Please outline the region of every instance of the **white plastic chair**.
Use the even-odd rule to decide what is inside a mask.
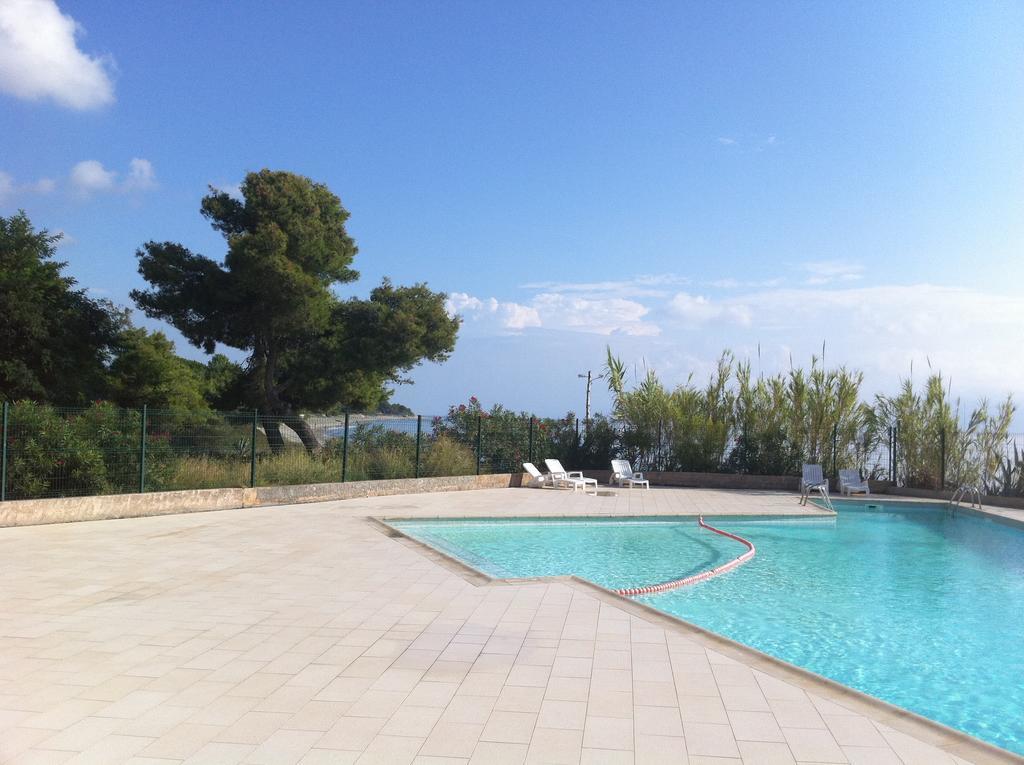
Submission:
[[[634,486],[641,486],[647,489],[650,488],[649,480],[645,479],[642,472],[634,472],[628,460],[611,460],[612,471],[611,482],[621,486],[625,485],[630,489]]]
[[[537,467],[532,462],[525,462],[523,465],[524,470],[530,475],[530,485],[536,488],[543,488],[548,482],[548,476],[541,473]]]
[[[841,494],[846,495],[851,495],[855,493],[862,493],[866,495],[870,495],[870,489],[867,479],[861,479],[858,470],[848,469],[839,469],[839,481]]]
[[[558,459],[544,459],[549,472],[550,479],[555,486],[566,488],[571,488],[574,492],[581,489],[585,492],[592,487],[596,495],[597,491],[597,483],[596,479],[584,477],[582,471],[566,471]]]
[[[804,463],[802,467],[802,476],[800,484],[800,505],[806,505],[811,492],[818,492],[822,497],[824,502],[829,509],[833,509],[829,494],[828,482],[824,477],[822,468],[820,464],[810,464]]]

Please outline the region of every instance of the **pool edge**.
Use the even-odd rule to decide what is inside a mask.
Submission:
[[[954,756],[970,760],[978,765],[993,763],[1016,763],[1024,765],[1024,757],[971,735],[838,682],[625,596],[576,575],[521,578],[495,578],[455,557],[405,533],[387,521],[428,520],[422,517],[410,518],[365,516],[365,520],[382,533],[419,550],[444,568],[457,574],[474,586],[498,586],[537,583],[560,583],[584,590],[621,609],[697,639],[703,646],[739,655],[744,664],[769,674],[829,700],[841,701],[859,713]],[[585,519],[591,516],[571,516],[577,519]]]

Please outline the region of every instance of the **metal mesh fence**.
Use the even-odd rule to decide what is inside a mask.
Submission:
[[[350,415],[274,417],[251,411],[222,412],[139,409],[121,409],[102,402],[89,407],[62,408],[25,402],[4,406],[5,418],[0,496],[4,500],[192,489],[229,488],[514,472],[530,459],[531,449],[546,456],[573,456],[573,450],[549,441],[549,428],[533,418],[520,416],[493,418],[479,412],[454,410],[445,416]]]
[[[992,493],[1024,495],[1024,434],[1014,434],[1001,443],[984,445],[947,443],[944,437],[912,444],[893,429],[831,435],[821,439],[811,460],[793,449],[789,441],[770,433],[753,437],[742,431],[695,425],[685,427],[656,422],[635,426],[601,417],[590,420],[537,418],[505,412],[496,416],[461,407],[443,416],[360,415],[273,417],[250,411],[231,412],[123,409],[104,403],[76,409],[23,402],[4,406],[0,485],[0,497],[5,500],[155,491],[301,484],[518,472],[527,460],[544,470],[544,458],[557,458],[569,469],[608,469],[610,458],[629,458],[636,470],[750,473],[755,474],[798,474],[802,460],[820,462],[831,477],[841,468],[855,468],[862,476],[919,488],[954,487],[970,482]]]

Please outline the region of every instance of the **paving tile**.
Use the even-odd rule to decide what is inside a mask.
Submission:
[[[484,729],[484,725],[461,723],[438,722],[420,750],[421,755],[470,758]]]
[[[358,759],[362,755],[362,751],[356,751],[315,748],[308,751],[299,762],[299,765],[353,765]]]
[[[823,715],[823,719],[839,746],[878,747],[886,748],[888,745],[885,739],[870,720],[855,715]]]
[[[824,763],[844,763],[848,760],[831,734],[825,730],[790,728],[784,728],[783,733],[795,760]]]
[[[632,693],[628,691],[591,691],[587,700],[589,714],[594,716],[624,718],[629,719],[633,717],[634,709],[634,698]]]
[[[431,682],[420,682],[405,699],[404,704],[420,706],[446,707],[460,687],[455,683]]]
[[[259,712],[254,711],[245,713],[233,724],[222,729],[217,735],[215,740],[223,742],[259,745],[274,732],[288,723],[292,716],[287,713]]]
[[[317,742],[314,748],[349,750],[362,752],[377,735],[386,723],[385,719],[365,717],[360,718],[352,717],[343,717],[334,724]]]
[[[501,711],[496,708],[490,716],[480,737],[480,741],[529,744],[536,724],[537,714],[526,712],[519,712]]]
[[[511,743],[501,743],[481,740],[477,745],[470,760],[470,765],[522,765],[526,760],[528,748],[527,744]]]
[[[823,729],[827,727],[816,707],[807,699],[793,700],[789,699],[777,700],[771,698],[768,702],[771,711],[775,717],[777,722],[781,727],[798,728],[814,728]]]
[[[246,762],[255,765],[282,765],[299,762],[323,736],[318,732],[291,730],[278,730],[265,739],[247,758]]]
[[[766,712],[729,711],[728,716],[735,738],[739,740],[770,742],[786,742],[773,713]]]
[[[728,714],[722,701],[719,697],[699,696],[687,696],[679,695],[678,700],[678,707],[680,711],[681,719],[685,722],[693,722],[723,724],[729,724]]]
[[[50,731],[43,732],[36,740],[40,742],[39,748],[80,752],[114,732],[124,722],[116,718],[90,716],[73,724],[56,734],[47,736]],[[5,734],[5,739],[11,734]]]
[[[512,667],[505,681],[505,685],[538,687],[545,688],[548,684],[550,679],[551,669],[551,665],[517,665]]]
[[[588,748],[584,747],[581,753],[580,765],[632,765],[636,762],[633,750],[618,750],[598,749]]]
[[[68,761],[74,765],[106,765],[113,762],[120,762],[132,757],[153,743],[154,739],[145,737],[119,735],[115,734],[106,737],[95,743]]]
[[[381,735],[415,737],[426,738],[442,715],[443,710],[435,707],[402,706],[397,709],[381,730]]]
[[[684,722],[683,726],[688,754],[691,758],[699,755],[718,757],[739,757],[739,750],[730,726],[712,723],[690,722]]]
[[[841,749],[851,765],[902,765],[903,761],[894,751],[887,746],[881,747],[870,747],[842,746]]]
[[[548,729],[536,728],[527,753],[527,763],[543,763],[551,765],[578,765],[581,756],[583,737],[583,731],[571,730]]]
[[[680,736],[668,736],[637,733],[635,737],[635,761],[643,765],[677,765],[688,761],[685,740]]]
[[[255,745],[215,742],[211,742],[204,745],[184,761],[184,765],[235,765],[245,762],[248,756],[256,750]]]
[[[360,765],[406,765],[412,763],[425,739],[418,737],[410,737],[379,735],[374,738],[356,761]]]
[[[733,651],[708,649],[701,638],[666,628],[575,585],[539,582],[480,587],[468,583],[412,546],[387,537],[361,519],[367,514],[482,515],[684,512],[731,512],[793,507],[791,496],[672,489],[597,498],[505,489],[399,497],[21,529],[0,536],[0,558],[5,561],[5,591],[17,595],[0,606],[0,762],[122,762],[143,765],[249,762],[466,764],[472,762],[712,763],[817,761],[955,763],[948,754],[813,693],[746,665]]]
[[[635,706],[634,711],[634,725],[637,735],[648,735],[674,737],[683,737],[683,732],[680,712],[677,707]]]
[[[558,700],[575,701],[588,701],[590,689],[590,678],[561,678],[551,677],[545,691],[545,698]]]
[[[202,747],[221,733],[224,729],[217,726],[195,724],[186,722],[181,724],[157,739],[139,753],[144,756],[171,759],[186,759],[194,754]]]
[[[796,763],[788,746],[784,743],[742,740],[738,740],[738,746],[744,763],[758,763],[758,765],[795,765]]]
[[[583,747],[594,749],[633,750],[633,720],[618,718],[592,716],[588,715],[585,722]]]
[[[409,695],[405,692],[391,691],[371,691],[366,692],[350,706],[346,713],[347,716],[362,717],[379,717],[388,718],[399,708]]]
[[[528,712],[535,713],[539,712],[544,698],[545,687],[513,686],[506,685],[502,689],[495,702],[494,709],[502,711]]]
[[[536,727],[575,730],[584,730],[587,712],[587,703],[575,701],[562,701],[550,699],[545,699],[541,706]]]

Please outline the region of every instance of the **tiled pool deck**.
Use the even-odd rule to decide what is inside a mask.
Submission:
[[[369,517],[800,512],[793,495],[677,489],[626,492],[594,498],[565,492],[499,489],[22,528],[0,529],[0,763],[368,763],[873,763],[938,763],[998,761],[998,756],[972,752],[901,715],[867,703],[579,582],[566,581],[515,584],[483,583],[408,540],[388,537]]]

